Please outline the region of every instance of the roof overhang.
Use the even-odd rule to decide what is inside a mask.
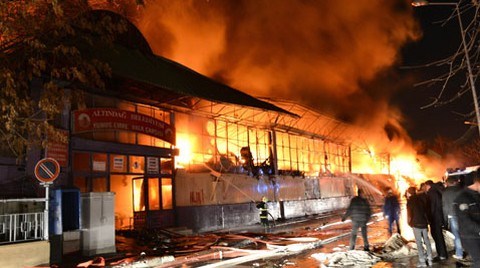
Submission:
[[[141,53],[139,50],[127,48],[121,45],[115,44],[114,47],[107,48],[98,47],[96,53],[98,58],[108,63],[112,69],[114,80],[115,89],[108,89],[118,91],[109,93],[140,101],[143,99],[153,105],[157,104],[166,103],[171,104],[183,98],[190,97],[199,98],[214,102],[244,106],[296,116],[296,115],[270,103],[266,102],[233,88],[218,82],[188,68],[178,63],[157,55]]]

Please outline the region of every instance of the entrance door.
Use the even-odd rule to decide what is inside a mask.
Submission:
[[[134,212],[134,225],[135,229],[140,228],[157,228],[173,226],[174,224],[173,197],[172,178],[152,177],[138,177],[132,179],[132,192],[133,200],[132,204]]]
[[[131,191],[132,187],[132,179],[137,176],[133,175],[117,175],[112,174],[110,177],[110,188],[112,192],[115,192],[116,196],[114,214],[115,212],[115,229],[129,229],[133,227],[133,204]]]

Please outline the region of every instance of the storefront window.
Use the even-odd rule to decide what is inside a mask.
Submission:
[[[160,208],[160,203],[159,192],[160,194],[159,187],[159,182],[158,178],[149,178],[148,184],[149,192],[149,197],[148,195],[149,201],[149,210],[159,210]]]
[[[117,131],[118,142],[122,143],[131,144],[135,144],[136,142],[136,134],[135,132],[121,131]]]
[[[137,134],[138,144],[140,145],[151,146],[155,141],[154,142],[155,138],[154,137],[149,135],[139,133]]]
[[[85,177],[83,176],[75,176],[74,179],[74,186],[78,188],[79,188],[80,192],[84,193],[89,191],[87,187],[87,181]]]
[[[144,157],[142,156],[130,156],[129,159],[129,171],[132,173],[144,173],[145,168],[144,165]]]
[[[165,209],[173,209],[173,202],[172,183],[172,179],[168,178],[162,178],[162,208]]]
[[[145,211],[144,195],[143,182],[143,178],[139,178],[141,179],[134,179],[133,182],[133,201],[134,211]]]
[[[93,139],[96,140],[106,141],[111,142],[115,142],[116,140],[115,135],[115,131],[96,131],[98,132],[93,132]]]
[[[96,177],[92,178],[92,192],[107,192],[107,179],[104,177]]]
[[[160,166],[161,174],[172,174],[173,170],[173,165],[172,167],[173,162],[171,158],[160,158]]]
[[[74,152],[73,155],[73,167],[75,171],[90,171],[90,154],[88,153],[78,152]]]
[[[121,175],[117,174],[110,176],[110,190],[115,193],[115,229],[119,229],[130,228],[132,223],[133,218],[132,183],[132,179],[136,176],[132,175]]]

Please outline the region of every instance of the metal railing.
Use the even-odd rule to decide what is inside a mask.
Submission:
[[[39,240],[43,239],[44,231],[44,212],[34,212],[32,213],[24,213],[14,214],[0,215],[0,244],[4,244],[8,243],[28,241],[35,240]]]
[[[0,199],[0,245],[4,244],[37,240],[45,240],[45,233],[49,229],[45,230],[45,220],[47,215],[47,210],[45,210],[45,205],[46,199],[42,198],[24,198],[20,199]]]

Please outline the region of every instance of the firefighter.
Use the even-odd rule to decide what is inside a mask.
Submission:
[[[256,206],[259,210],[260,219],[261,223],[264,227],[268,227],[269,226],[268,219],[268,209],[267,204],[268,200],[266,196],[262,196],[262,201],[257,204]]]

